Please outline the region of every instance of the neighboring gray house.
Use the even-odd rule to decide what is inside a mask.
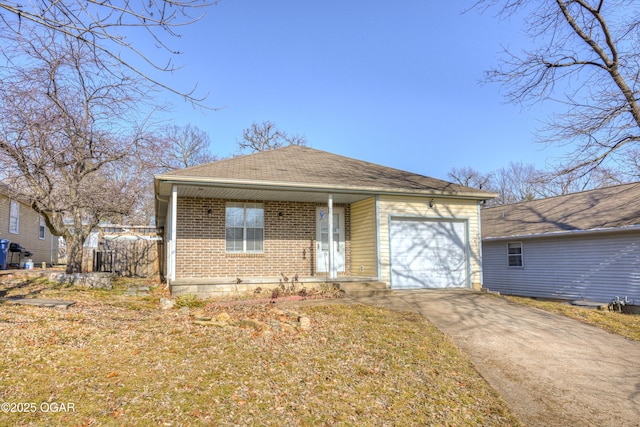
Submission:
[[[629,298],[640,304],[640,183],[633,183],[567,195],[483,209],[481,213],[484,287],[505,294],[535,297],[555,298],[576,300],[580,299],[608,302],[616,296]]]

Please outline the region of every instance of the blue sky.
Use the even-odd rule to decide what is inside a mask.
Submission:
[[[176,107],[170,117],[179,125],[193,124],[210,134],[213,152],[221,156],[234,155],[243,130],[253,122],[271,121],[286,133],[305,135],[311,147],[443,179],[452,168],[470,166],[482,172],[489,172],[514,162],[531,163],[540,168],[559,154],[535,142],[534,132],[554,106],[545,104],[527,108],[505,103],[498,84],[479,84],[485,70],[496,64],[503,45],[518,49],[523,45],[521,20],[499,21],[493,13],[463,12],[473,1],[401,0],[397,2],[353,0],[298,1],[288,0],[222,0],[217,6],[209,8],[204,19],[183,31],[177,47],[185,53],[176,59],[184,67],[169,78],[170,85],[184,89],[197,82],[199,94],[208,93],[207,103],[221,110],[202,112],[179,100],[172,100]]]

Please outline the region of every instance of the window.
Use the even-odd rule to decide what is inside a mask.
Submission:
[[[508,267],[523,267],[523,259],[522,242],[513,242],[508,244]]]
[[[39,236],[38,236],[40,240],[44,240],[45,238],[45,228],[46,226],[45,221],[43,216],[41,215],[39,219]]]
[[[15,201],[11,200],[10,205],[9,232],[15,234],[19,234],[19,227],[20,207],[19,203]]]
[[[226,229],[226,252],[231,253],[262,253],[264,248],[263,244],[264,240],[264,209],[262,204],[258,203],[228,203],[226,206],[226,217],[225,221]]]

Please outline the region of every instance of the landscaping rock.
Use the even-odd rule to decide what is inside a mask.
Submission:
[[[207,315],[203,312],[197,312],[192,316],[194,316],[194,320],[199,321],[211,321],[212,319],[212,317],[208,315]]]
[[[160,309],[165,310],[172,309],[175,305],[175,301],[169,298],[163,298],[165,297],[161,298],[160,299]]]
[[[280,325],[279,326],[281,331],[285,333],[291,334],[295,333],[296,330],[295,327],[288,323],[280,323]]]
[[[150,295],[150,290],[148,286],[130,286],[124,294],[126,296],[146,296]]]
[[[306,331],[310,330],[311,328],[311,323],[309,317],[304,316],[300,316],[298,320],[300,329]]]
[[[53,273],[48,276],[50,281],[61,283],[69,283],[74,285],[100,289],[113,290],[112,273],[77,273],[71,274],[57,273]]]
[[[231,322],[231,317],[227,312],[223,312],[217,315],[216,318],[216,320],[221,323],[227,324]]]
[[[269,329],[269,325],[263,322],[253,319],[243,319],[237,324],[240,326],[245,327],[249,327],[253,328],[257,331],[263,331]]]
[[[210,320],[209,321],[205,320],[194,320],[192,323],[196,325],[203,326],[215,326],[222,327],[226,326],[226,325],[219,322],[215,322]]]

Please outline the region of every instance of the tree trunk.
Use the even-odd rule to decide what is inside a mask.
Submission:
[[[75,273],[82,272],[83,246],[83,240],[81,236],[70,234],[65,235],[67,254],[67,262],[66,273],[69,274]]]

